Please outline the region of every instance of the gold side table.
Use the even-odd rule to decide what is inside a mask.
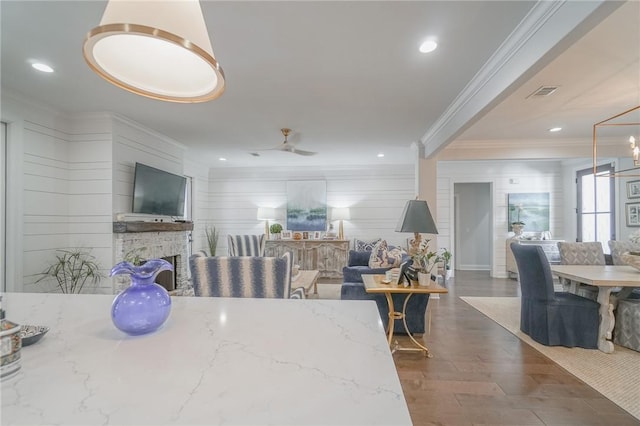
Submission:
[[[420,286],[417,282],[413,282],[410,286],[406,287],[402,284],[386,284],[381,281],[386,277],[384,275],[370,274],[363,274],[362,276],[365,287],[367,293],[381,293],[385,294],[388,304],[389,310],[389,320],[387,329],[388,343],[393,353],[396,351],[422,351],[428,358],[432,357],[427,347],[416,340],[408,328],[406,321],[406,308],[409,300],[413,294],[434,294],[448,293],[447,289],[432,281],[429,286]],[[398,342],[393,340],[394,326],[396,320],[402,320],[406,332],[410,339],[416,347],[415,348],[401,347]],[[402,312],[395,311],[392,295],[393,293],[406,294],[403,304]]]

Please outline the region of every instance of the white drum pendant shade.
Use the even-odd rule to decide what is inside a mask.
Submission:
[[[109,0],[99,26],[89,32],[84,43],[83,52],[86,61],[93,70],[111,83],[137,94],[160,100],[187,103],[202,102],[212,100],[220,96],[225,89],[224,74],[215,58],[200,5],[199,0]]]

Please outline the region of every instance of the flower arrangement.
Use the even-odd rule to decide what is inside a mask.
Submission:
[[[512,225],[525,225],[525,223],[520,220],[520,214],[524,209],[522,204],[519,204],[514,206],[514,210],[515,210],[517,214],[516,221],[512,222]]]

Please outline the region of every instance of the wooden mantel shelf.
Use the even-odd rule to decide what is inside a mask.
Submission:
[[[132,221],[128,222],[113,222],[113,233],[123,233],[146,232],[166,232],[189,231],[193,230],[193,222],[153,222]]]

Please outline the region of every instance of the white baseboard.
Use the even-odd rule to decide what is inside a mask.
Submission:
[[[479,270],[484,271],[488,271],[491,269],[489,265],[479,265],[467,264],[465,265],[461,265],[457,268],[458,270],[473,271]]]

